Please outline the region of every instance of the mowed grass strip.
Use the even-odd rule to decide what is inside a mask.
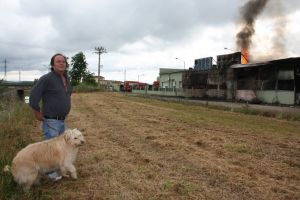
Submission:
[[[171,108],[169,116],[176,118],[180,121],[193,124],[196,122],[205,125],[211,125],[217,127],[227,128],[231,128],[235,129],[239,128],[243,130],[248,131],[260,133],[274,134],[285,135],[293,135],[300,136],[300,125],[299,121],[295,120],[296,121],[282,118],[272,118],[264,116],[258,114],[262,112],[257,112],[257,114],[250,114],[243,111],[248,109],[247,108],[243,108],[238,111],[233,112],[228,108],[217,106],[210,107],[206,107],[202,105],[190,103],[182,102],[173,102],[157,100],[147,98],[132,96],[124,96],[124,98],[134,101],[156,106],[164,108]],[[299,113],[295,113],[295,117],[296,119]],[[286,113],[282,113],[279,115],[287,115]]]

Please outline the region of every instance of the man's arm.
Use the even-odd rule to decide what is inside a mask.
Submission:
[[[41,112],[36,110],[34,110],[34,114],[36,119],[40,121],[43,121],[43,116]]]
[[[32,109],[33,109],[35,117],[37,120],[41,121],[43,120],[43,116],[40,110],[40,108],[39,103],[42,97],[42,95],[45,89],[46,85],[46,80],[45,75],[38,80],[38,81],[32,88],[31,93],[30,91],[29,104]]]

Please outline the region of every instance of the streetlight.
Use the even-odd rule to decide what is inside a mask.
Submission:
[[[226,47],[224,47],[225,50],[229,50],[235,52],[235,51]]]
[[[181,59],[177,58],[174,58],[181,61],[184,63],[184,71],[185,69],[185,61]]]
[[[246,61],[248,64],[248,59],[246,58],[242,52],[241,51],[241,55]],[[237,52],[233,50],[226,47],[223,49],[227,50],[231,50],[229,51]]]

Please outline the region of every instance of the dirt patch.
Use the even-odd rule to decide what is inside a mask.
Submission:
[[[224,111],[210,109],[195,105],[190,106],[185,104],[165,102],[135,97],[129,97],[114,93],[92,93],[90,94],[74,94],[72,98],[72,110],[68,120],[69,127],[79,128],[86,135],[87,145],[81,148],[76,165],[78,172],[79,179],[75,181],[65,180],[51,186],[41,186],[44,191],[49,190],[53,199],[232,199],[300,199],[300,133],[300,123],[245,115]]]

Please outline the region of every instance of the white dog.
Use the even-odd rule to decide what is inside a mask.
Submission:
[[[73,164],[75,162],[78,150],[78,147],[84,144],[85,140],[82,134],[79,130],[75,129],[68,129],[61,135],[55,138],[48,140],[31,144],[26,147],[19,152],[13,160],[12,163],[11,171],[15,181],[19,184],[23,186],[27,191],[34,184],[40,183],[39,182],[40,175],[44,174],[48,172],[56,170],[60,170],[62,175],[69,178],[68,172],[73,179],[77,179],[76,169]]]

